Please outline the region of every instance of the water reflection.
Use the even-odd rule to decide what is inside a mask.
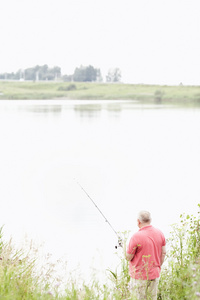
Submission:
[[[24,111],[34,113],[45,114],[49,114],[49,113],[53,114],[57,114],[62,112],[62,106],[60,105],[26,105],[22,106],[19,106],[18,109],[20,111]]]
[[[122,105],[120,104],[108,104],[107,107],[107,111],[109,115],[110,116],[115,118],[119,118],[121,114],[122,110]]]
[[[95,118],[100,116],[102,109],[102,105],[98,104],[100,105],[94,104],[87,104],[83,105],[75,105],[74,108],[75,113],[79,113],[77,114],[81,117],[92,118],[96,117]]]
[[[107,109],[110,113],[110,111],[113,112],[121,112],[122,110],[122,105],[120,104],[109,104],[111,105],[107,105]]]
[[[106,103],[102,101],[102,103],[98,104],[94,104],[92,103],[90,104],[74,105],[74,110],[77,115],[78,113],[78,117],[85,118],[96,118],[101,116],[102,111],[106,111],[111,117],[119,117],[124,107],[124,103],[114,103],[116,102],[110,103]],[[128,107],[131,108],[129,107],[133,108],[133,106]]]

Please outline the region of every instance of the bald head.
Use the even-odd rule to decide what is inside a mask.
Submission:
[[[140,211],[138,215],[138,220],[143,224],[150,224],[151,222],[151,216],[150,212],[146,211]]]

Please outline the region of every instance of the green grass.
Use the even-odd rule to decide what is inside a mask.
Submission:
[[[130,289],[130,277],[128,273],[128,263],[123,256],[123,251],[115,252],[119,259],[119,264],[115,270],[107,270],[108,277],[102,285],[95,279],[95,275],[90,279],[90,284],[80,283],[79,279],[73,279],[68,276],[68,281],[63,283],[65,288],[59,289],[59,284],[63,278],[55,278],[54,273],[54,264],[47,262],[42,268],[38,267],[38,250],[33,248],[31,244],[29,251],[21,250],[16,250],[10,240],[8,243],[4,242],[1,227],[0,234],[0,299],[11,300],[46,300],[50,299],[65,300],[137,300]],[[162,269],[159,285],[158,300],[194,300],[200,298],[200,213],[196,216],[184,214],[180,216],[180,222],[172,226],[172,230],[167,241],[167,256]],[[126,239],[127,233],[124,233],[124,241],[126,244]]]
[[[147,103],[151,102],[162,103],[200,103],[200,86],[169,86],[147,85],[121,84],[123,83],[112,84],[104,83],[83,83],[77,82],[73,83],[55,82],[18,82],[0,81],[0,99],[73,99],[98,99],[102,100],[107,99],[138,100]]]

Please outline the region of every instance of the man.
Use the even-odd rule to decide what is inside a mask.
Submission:
[[[126,258],[129,262],[129,271],[130,275],[133,279],[133,284],[136,288],[137,298],[142,300],[147,299],[157,300],[157,292],[160,273],[161,269],[161,265],[163,264],[166,252],[166,245],[165,238],[162,232],[151,225],[151,214],[147,211],[141,211],[138,215],[137,223],[140,230],[132,236],[126,250]]]

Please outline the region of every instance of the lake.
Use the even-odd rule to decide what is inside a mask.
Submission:
[[[12,237],[16,244],[23,242],[26,236],[39,244],[44,243],[43,249],[56,259],[62,256],[67,262],[67,272],[86,278],[94,271],[102,278],[107,268],[115,269],[119,262],[115,254],[117,241],[117,237],[112,229],[95,206],[99,208],[115,230],[122,232],[128,230],[132,232],[137,231],[136,220],[138,211],[143,209],[151,211],[154,225],[162,230],[168,238],[171,224],[179,221],[179,215],[184,212],[189,213],[196,213],[197,205],[200,201],[200,112],[199,108],[188,108],[158,105],[143,105],[135,101],[118,101],[38,100],[0,101],[0,180],[1,184],[0,193],[1,204],[0,219],[4,229],[5,238]],[[95,203],[93,203],[76,182],[80,183]]]

